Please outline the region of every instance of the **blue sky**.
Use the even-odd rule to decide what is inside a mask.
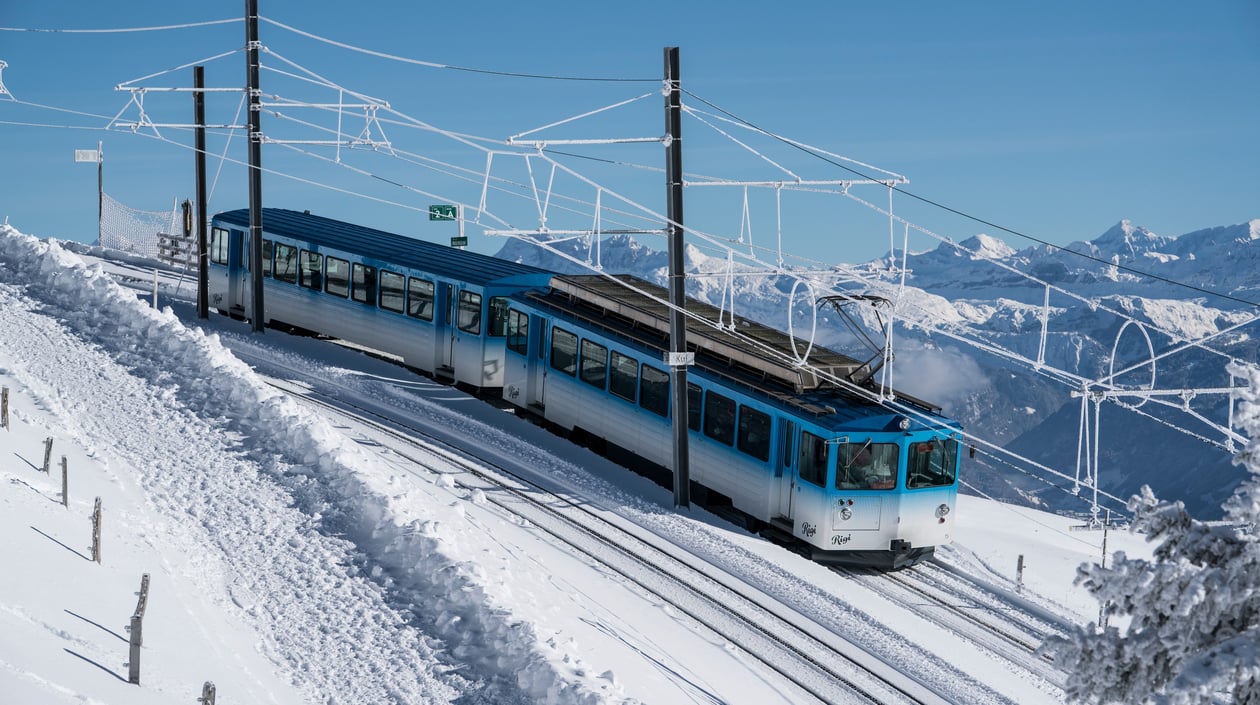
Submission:
[[[907,191],[1054,244],[1095,237],[1124,217],[1166,236],[1260,217],[1260,6],[1256,2],[866,3],[717,4],[467,3],[448,8],[409,2],[323,3],[259,0],[262,17],[345,44],[422,61],[516,73],[648,79],[643,82],[558,81],[497,76],[417,66],[331,46],[263,22],[263,91],[307,102],[336,101],[336,96],[275,71],[297,72],[285,59],[340,86],[388,101],[397,114],[457,133],[499,139],[646,93],[631,105],[540,134],[561,137],[660,136],[662,47],[680,46],[685,102],[712,114],[701,98],[770,132],[908,176]],[[106,191],[133,208],[158,209],[193,195],[192,133],[172,128],[159,140],[101,128],[129,102],[114,86],[242,47],[245,25],[238,23],[156,32],[88,33],[0,31],[1,79],[16,101],[0,100],[0,215],[28,234],[91,241],[96,233],[96,169],[72,161],[73,150],[104,142]],[[450,223],[429,223],[424,209],[433,201],[478,202],[482,182],[361,150],[341,157],[367,176],[295,150],[320,153],[321,147],[269,144],[263,148],[264,186],[266,205],[301,209],[440,241],[455,233]],[[733,239],[747,229],[759,244],[772,244],[781,220],[787,250],[828,260],[862,260],[882,254],[889,242],[888,219],[845,199],[784,196],[780,215],[769,191],[753,191],[745,221],[741,189],[688,189],[688,225]],[[77,2],[0,4],[0,27],[69,30],[149,27],[229,19],[243,14],[244,2],[195,7],[147,0],[111,5]],[[768,178],[774,170],[690,115],[684,125],[684,169],[690,173],[741,180]],[[614,192],[663,212],[663,175],[579,158],[567,163],[604,187],[600,202],[608,209]],[[384,125],[392,147],[481,173],[486,155],[444,135],[420,132],[392,122]],[[958,240],[987,231],[1022,249],[1031,242],[897,194],[893,210],[936,232]],[[248,205],[244,167],[211,159],[211,213]],[[751,146],[806,178],[838,179],[852,174],[769,139]],[[558,150],[660,168],[664,161],[660,145],[556,146]],[[283,118],[264,115],[263,131],[277,141],[325,138],[303,127],[306,120],[328,124],[328,115],[288,108]],[[191,96],[150,92],[144,107],[156,123],[191,123]],[[245,82],[244,56],[239,52],[205,64],[209,86],[240,86]],[[232,123],[241,96],[222,92],[207,99],[209,122]],[[590,227],[590,207],[575,205],[570,217],[550,210],[550,227]],[[244,162],[245,143],[215,134],[208,150]],[[535,227],[529,202],[499,207],[514,227]],[[503,158],[492,175],[521,184],[529,178],[520,161]],[[585,204],[595,199],[591,187],[561,178],[555,190]],[[189,67],[130,85],[190,86]],[[600,216],[604,227],[648,227],[611,209]],[[493,252],[502,244],[470,225],[474,249]],[[886,207],[886,190],[854,194]]]

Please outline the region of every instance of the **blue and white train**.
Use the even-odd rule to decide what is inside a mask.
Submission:
[[[671,380],[662,355],[668,348],[668,314],[665,290],[630,276],[566,275],[296,211],[263,209],[264,323],[286,325],[342,339],[399,357],[406,365],[478,390],[500,391],[505,401],[636,466],[672,473]],[[690,475],[699,499],[755,529],[791,538],[816,560],[899,568],[932,556],[935,546],[950,542],[954,524],[961,429],[937,407],[899,394],[914,413],[902,413],[865,400],[773,351],[791,351],[789,336],[749,320],[736,318],[737,336],[692,320],[686,336],[696,359],[687,376]],[[209,301],[220,313],[244,318],[251,310],[248,264],[249,213],[243,209],[216,214],[212,223],[209,264]],[[815,346],[809,363],[840,377],[861,374],[862,362]],[[691,299],[687,311],[703,319],[719,321],[719,310]]]

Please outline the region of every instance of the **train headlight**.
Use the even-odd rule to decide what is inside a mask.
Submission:
[[[911,427],[911,422],[909,418],[904,416],[899,419],[898,426],[902,431],[906,431]]]
[[[938,523],[945,523],[945,518],[951,511],[950,507],[946,504],[942,503],[936,509],[935,514],[938,518]]]

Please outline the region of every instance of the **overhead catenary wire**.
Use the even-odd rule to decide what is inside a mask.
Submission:
[[[304,31],[265,16],[259,16],[260,20],[304,37],[346,50],[393,61],[430,68],[496,76],[516,78],[582,82],[643,82],[659,83],[661,78],[607,77],[541,74],[489,69],[454,65],[405,57],[356,46]]]
[[[1252,307],[1260,307],[1260,303],[1186,283],[1070,249],[1004,226],[946,205],[935,200],[916,194],[896,185],[889,185],[890,188],[910,198],[972,221],[1045,246],[1061,252],[1067,253],[1136,275]],[[833,159],[797,142],[789,140],[768,131],[718,106],[688,90],[682,91],[700,102],[757,132],[802,151],[814,157],[866,179],[873,178],[856,169]]]
[[[110,34],[176,30],[245,22],[243,17],[227,19],[169,25],[123,28],[88,28],[80,29],[58,28],[36,28],[0,27],[0,31],[38,33],[67,34]]]

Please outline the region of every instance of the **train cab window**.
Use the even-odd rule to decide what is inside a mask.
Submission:
[[[799,475],[802,480],[821,487],[826,487],[830,447],[824,439],[806,431],[802,431],[800,437],[800,450],[798,466]]]
[[[645,364],[641,366],[639,390],[639,402],[641,407],[664,417],[668,416],[669,402],[669,377],[667,373]]]
[[[349,292],[350,265],[347,260],[328,256],[325,261],[324,280],[324,289],[327,293],[345,298]]]
[[[528,355],[528,334],[529,318],[528,314],[513,309],[508,311],[506,329],[506,348],[511,351],[523,355]]]
[[[907,487],[911,489],[947,486],[952,485],[956,478],[957,460],[957,441],[953,439],[935,439],[931,441],[910,443],[907,467]]]
[[[462,291],[459,294],[459,303],[457,317],[457,326],[461,331],[472,334],[481,334],[481,317],[482,295],[474,292]]]
[[[836,488],[841,489],[893,489],[896,485],[898,458],[898,445],[891,443],[873,443],[869,441],[840,444],[837,460]]]
[[[434,300],[434,285],[432,281],[409,277],[407,295],[407,315],[424,320],[433,320]]]
[[[713,439],[728,445],[734,444],[736,403],[731,399],[710,391],[705,394],[704,421],[704,434]]]
[[[638,377],[638,364],[635,359],[614,351],[611,355],[611,361],[609,391],[613,394],[633,403],[635,399],[635,395]]]
[[[509,306],[507,297],[491,297],[489,304],[489,316],[490,314],[488,333],[489,337],[502,337],[506,335],[507,317]]]
[[[739,450],[760,460],[765,461],[769,459],[770,443],[770,430],[771,420],[768,414],[744,405],[740,405],[738,426],[737,445]]]
[[[322,288],[321,276],[322,266],[322,255],[314,252],[302,250],[299,262],[300,270],[300,286],[318,290]]]
[[[688,428],[692,431],[699,432],[702,426],[703,410],[703,392],[699,386],[688,382],[687,389],[688,421]]]
[[[580,378],[585,382],[602,390],[606,387],[608,364],[608,348],[588,340],[582,340],[581,345]]]
[[[272,276],[273,266],[273,241],[265,239],[262,242],[263,275],[266,277]]]
[[[229,231],[222,228],[213,228],[212,233],[210,247],[210,256],[211,262],[215,264],[228,265],[229,239]]]
[[[277,242],[274,246],[274,278],[291,284],[297,282],[297,249],[292,246]]]
[[[578,337],[565,330],[553,327],[551,339],[551,367],[570,376],[576,376]]]
[[[354,300],[362,303],[373,304],[376,300],[376,267],[355,263],[352,267],[351,295]]]
[[[383,309],[401,313],[405,311],[404,286],[404,276],[391,271],[381,270],[379,280],[379,306]]]

